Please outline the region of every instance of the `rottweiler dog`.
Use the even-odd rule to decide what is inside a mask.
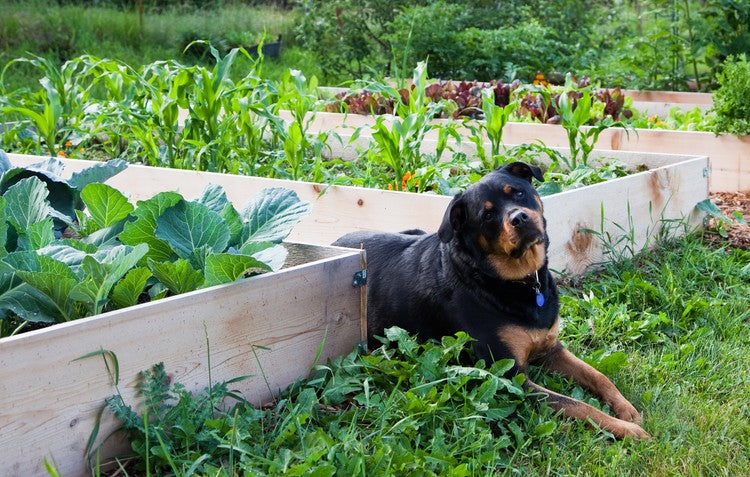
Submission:
[[[515,363],[508,376],[526,372],[529,364],[537,364],[568,377],[602,397],[615,413],[616,418],[578,400],[548,390],[526,379],[525,386],[536,396],[547,399],[551,406],[569,417],[592,421],[618,438],[632,437],[647,438],[651,436],[638,425],[641,419],[639,413],[606,376],[573,355],[558,341],[559,305],[556,285],[548,268],[547,248],[549,244],[542,202],[532,185],[532,178],[544,180],[540,169],[522,162],[513,162],[487,175],[451,201],[437,233],[431,234],[416,229],[400,233],[354,232],[338,239],[333,245],[366,249],[368,272],[368,330],[370,347],[378,346],[375,335],[382,335],[385,328],[396,325],[424,339],[434,339],[464,331],[477,340],[474,345],[477,356],[486,360],[513,359]]]

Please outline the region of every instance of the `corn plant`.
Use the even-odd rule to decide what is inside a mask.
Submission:
[[[502,165],[502,160],[501,152],[503,129],[510,120],[513,115],[518,108],[518,101],[513,101],[503,107],[495,105],[494,93],[493,89],[489,88],[482,89],[482,109],[485,120],[474,123],[471,121],[465,121],[465,125],[471,133],[469,140],[476,145],[477,154],[486,169],[493,169]],[[490,143],[490,156],[488,159],[485,147],[485,133]]]
[[[8,69],[14,65],[21,63],[27,63],[33,66],[44,75],[39,81],[43,89],[29,95],[19,94],[9,95],[4,104],[0,104],[2,112],[22,118],[21,127],[15,130],[19,132],[30,126],[36,130],[37,147],[36,152],[41,154],[43,150],[54,156],[58,151],[58,145],[66,142],[67,138],[76,128],[83,111],[88,104],[93,84],[91,81],[92,71],[96,65],[85,56],[68,61],[61,66],[55,65],[51,60],[30,54],[28,58],[17,58],[7,64],[0,75],[0,84],[4,83],[3,79]],[[11,141],[16,138],[9,138],[5,139]]]

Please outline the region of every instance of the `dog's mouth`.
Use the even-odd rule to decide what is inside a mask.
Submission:
[[[544,237],[538,233],[533,236],[520,241],[518,245],[512,249],[510,251],[508,255],[514,259],[519,259],[531,248],[544,242]]]

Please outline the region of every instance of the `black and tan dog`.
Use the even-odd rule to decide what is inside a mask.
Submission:
[[[475,349],[478,356],[487,360],[511,358],[516,362],[509,375],[525,372],[529,364],[540,364],[549,370],[559,372],[601,396],[618,417],[613,417],[585,403],[548,390],[526,379],[526,386],[569,417],[592,421],[618,438],[650,436],[638,424],[640,416],[607,377],[573,355],[558,341],[559,305],[556,286],[547,266],[548,238],[541,199],[531,184],[532,177],[542,180],[541,169],[515,161],[490,174],[451,201],[437,233],[427,234],[419,230],[396,233],[355,232],[340,238],[334,245],[356,248],[364,247],[367,254],[368,276],[368,328],[370,347],[377,346],[374,335],[382,335],[385,328],[396,325],[418,335],[420,339],[438,338],[463,330],[476,339]]]

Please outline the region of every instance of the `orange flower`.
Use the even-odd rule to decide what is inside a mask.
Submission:
[[[390,189],[392,192],[393,188],[393,184],[391,184],[389,183],[387,187],[389,191]]]
[[[66,141],[64,145],[64,147],[68,148],[72,146],[72,142],[70,141]]]
[[[408,171],[403,175],[402,180],[402,190],[406,190],[408,185],[409,181],[416,177],[416,175]],[[415,185],[419,183],[415,181]]]
[[[649,116],[648,121],[649,123],[653,123],[653,122],[657,121],[658,118],[657,115],[654,115],[650,117]]]
[[[57,155],[61,157],[68,157],[66,153],[64,151],[60,150],[61,151],[58,151]]]

